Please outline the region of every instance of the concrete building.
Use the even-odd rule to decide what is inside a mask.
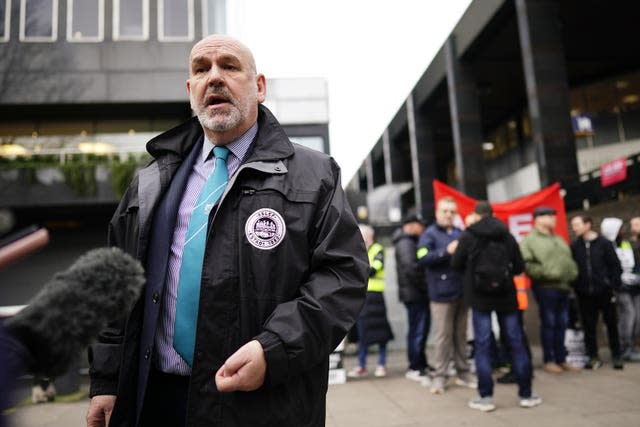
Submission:
[[[379,225],[394,223],[408,210],[417,210],[429,215],[433,212],[432,179],[438,179],[475,198],[503,201],[529,193],[558,181],[564,190],[567,209],[575,209],[615,197],[624,192],[637,193],[640,186],[640,48],[634,29],[640,15],[630,2],[551,0],[475,0],[471,4],[375,144],[348,187],[352,194],[366,193],[372,222]],[[629,177],[617,186],[601,188],[598,168],[602,163],[626,156]]]

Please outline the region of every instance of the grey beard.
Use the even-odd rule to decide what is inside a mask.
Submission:
[[[198,110],[197,115],[201,125],[210,130],[216,132],[224,132],[232,129],[237,126],[241,119],[240,111],[234,108],[228,114],[212,116],[207,115],[206,107]]]

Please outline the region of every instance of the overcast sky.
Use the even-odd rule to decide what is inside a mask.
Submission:
[[[231,2],[240,22],[230,23],[230,31],[250,47],[255,55],[258,69],[269,78],[320,77],[327,78],[329,91],[330,134],[331,153],[342,168],[343,185],[347,184],[428,65],[469,4],[471,0],[400,0],[390,1],[368,0],[238,0]]]

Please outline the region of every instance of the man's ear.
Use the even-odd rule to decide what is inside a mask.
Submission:
[[[187,93],[190,97],[190,82],[189,78],[186,82],[186,85]]]
[[[258,74],[256,78],[257,88],[257,97],[258,103],[263,103],[266,97],[266,79],[264,75],[262,74]]]

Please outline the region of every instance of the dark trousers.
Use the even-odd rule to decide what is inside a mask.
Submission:
[[[430,310],[428,302],[412,302],[404,304],[407,310],[408,318],[407,349],[407,353],[409,364],[409,369],[412,370],[424,371],[427,366],[427,360],[425,351],[425,347],[430,325]]]
[[[554,289],[535,286],[532,288],[539,307],[539,311],[541,322],[541,338],[543,349],[543,355],[544,363],[554,363],[561,364],[565,362],[567,352],[564,344],[565,334],[568,325],[569,313],[569,293],[565,291],[561,291]]]
[[[142,411],[140,427],[155,427],[159,426],[176,427],[180,427],[185,425],[186,415],[186,409],[188,393],[189,377],[166,374],[152,368],[148,380],[145,400]]]
[[[500,324],[508,339],[512,357],[513,368],[519,388],[518,393],[520,397],[531,397],[531,362],[525,347],[520,323],[516,312],[497,312]],[[472,314],[475,346],[475,360],[478,379],[478,392],[481,397],[491,397],[493,393],[492,366],[490,344],[493,333],[491,326],[491,312],[484,312],[473,310]]]
[[[507,327],[500,322],[500,318],[499,316],[500,334],[500,353],[502,353],[499,358],[500,362],[505,361],[513,364],[512,358],[512,353],[510,347],[510,340],[507,331]],[[515,313],[517,313],[518,320],[522,334],[523,342],[528,355],[531,360],[532,358],[528,338],[524,329],[524,324],[523,311],[519,310]]]
[[[594,295],[578,295],[578,301],[584,329],[586,353],[591,358],[598,358],[597,329],[597,324],[600,311],[607,329],[608,340],[612,358],[620,358],[621,355],[615,297],[612,291],[606,291],[602,293]]]

